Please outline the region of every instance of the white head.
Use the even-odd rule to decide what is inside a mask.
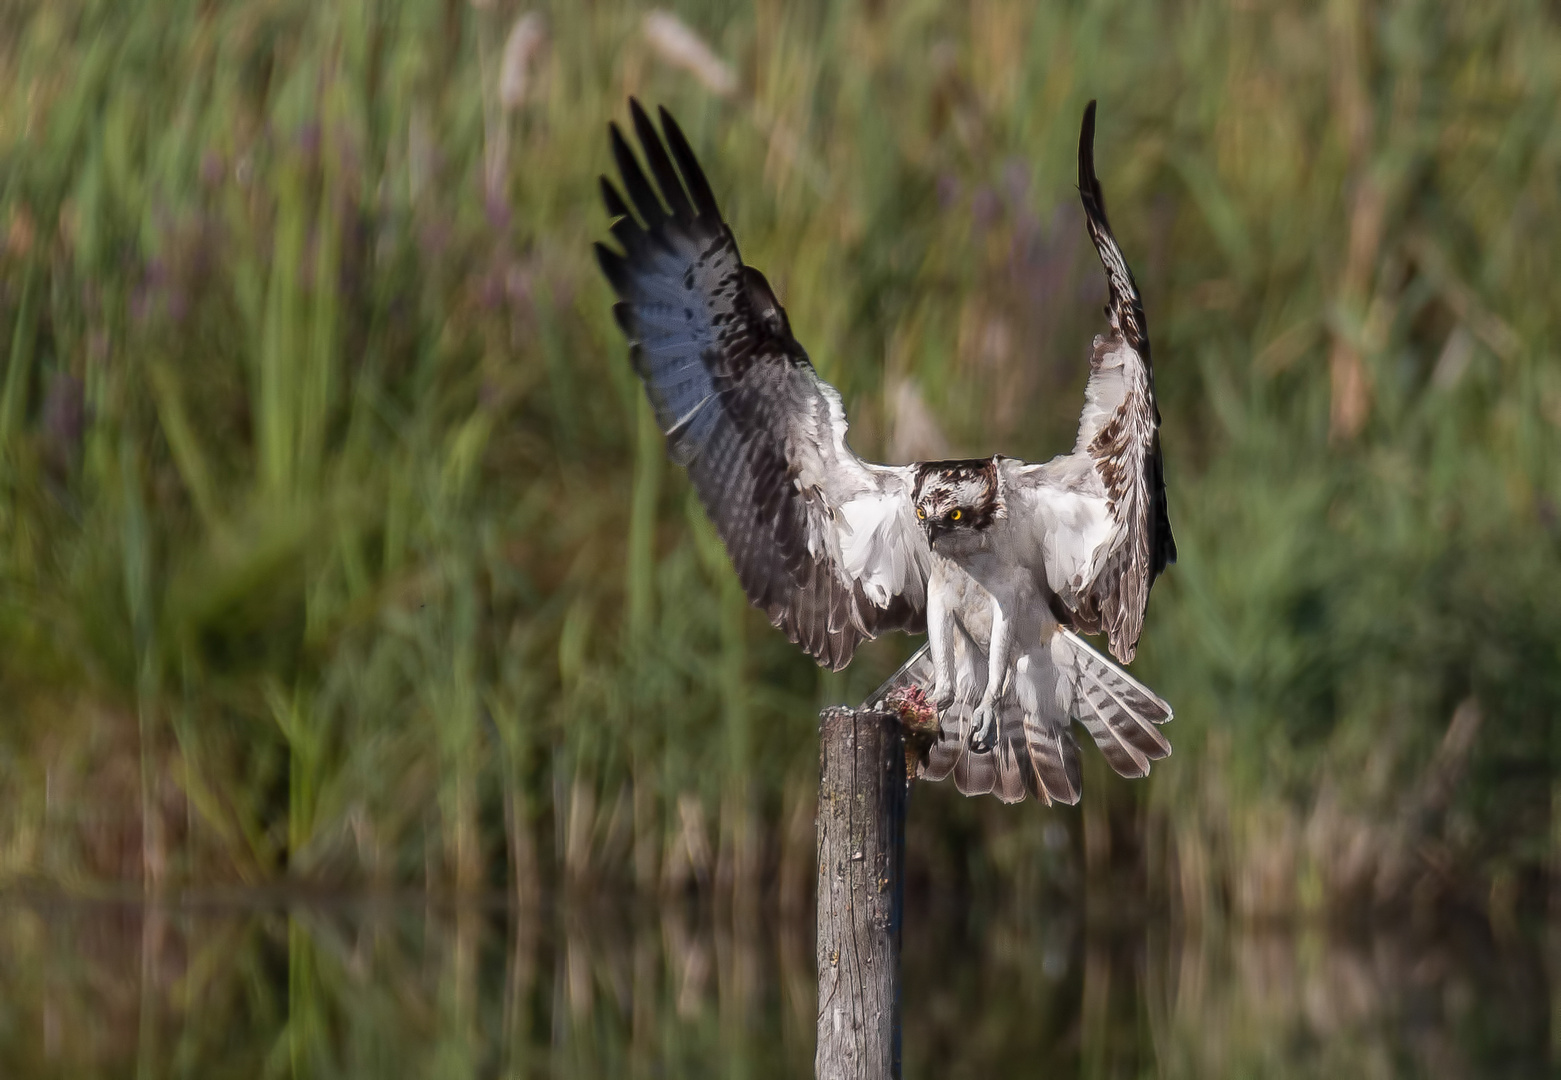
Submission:
[[[913,498],[917,516],[934,550],[948,556],[984,547],[988,528],[1004,513],[999,501],[996,465],[994,458],[922,463],[918,468]]]

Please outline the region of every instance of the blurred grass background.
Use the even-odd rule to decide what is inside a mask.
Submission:
[[[0,881],[157,888],[261,883],[537,893],[561,883],[709,893],[748,905],[770,887],[792,911],[810,902],[816,707],[865,695],[913,643],[877,642],[841,677],[820,673],[746,606],[718,543],[651,423],[588,247],[606,231],[594,180],[609,165],[605,129],[631,93],[674,110],[702,157],[747,258],[770,276],[821,373],[845,394],[859,451],[886,458],[995,452],[1044,459],[1070,443],[1103,289],[1072,186],[1082,104],[1101,99],[1098,159],[1115,227],[1143,288],[1156,355],[1178,563],[1155,590],[1137,674],[1175,704],[1174,755],[1140,785],[1111,778],[1092,756],[1082,809],[1002,808],[919,787],[911,852],[921,885],[1023,896],[1128,876],[1193,920],[1466,903],[1504,933],[1540,905],[1561,845],[1561,530],[1558,204],[1561,200],[1561,18],[1543,2],[1093,3],[682,3],[673,21],[631,3],[55,1],[0,8]]]
[[[817,1007],[813,928],[799,919],[772,928],[725,919],[697,904],[561,905],[556,918],[534,919],[521,908],[408,903],[361,897],[288,905],[8,901],[0,909],[0,1063],[16,1077],[250,1077],[598,1078],[716,1077],[753,1080],[811,1075]],[[1216,934],[1175,932],[1162,921],[1130,933],[1080,934],[1070,911],[1031,906],[993,912],[971,927],[951,911],[938,912],[939,932],[906,935],[905,1076],[970,1080],[1047,1075],[1087,1078],[1330,1077],[1528,1078],[1549,1075],[1557,1058],[1545,1039],[1545,977],[1532,949],[1493,951],[1474,934],[1368,935],[1247,924]]]

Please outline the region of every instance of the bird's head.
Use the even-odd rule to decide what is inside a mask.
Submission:
[[[994,458],[923,463],[919,466],[913,494],[914,509],[931,546],[940,553],[951,555],[982,546],[988,529],[1002,515],[999,501],[996,465]]]

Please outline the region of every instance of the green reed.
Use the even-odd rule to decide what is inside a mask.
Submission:
[[[0,656],[0,880],[261,881],[536,890],[543,881],[750,885],[793,859],[819,700],[860,699],[907,651],[903,638],[872,645],[844,676],[822,676],[742,601],[719,545],[651,424],[588,248],[606,229],[594,182],[629,94],[673,108],[702,155],[746,256],[774,280],[817,367],[845,393],[862,452],[1053,454],[1070,441],[1102,290],[1072,193],[1078,117],[1087,98],[1101,99],[1100,166],[1114,222],[1142,284],[1154,339],[1180,562],[1155,590],[1140,671],[1177,706],[1173,756],[1143,785],[1091,773],[1085,812],[988,808],[928,790],[916,858],[975,887],[1045,888],[1046,821],[1077,832],[1091,889],[1136,865],[1188,911],[1269,912],[1458,889],[1505,919],[1555,856],[1553,715],[1561,701],[1557,459],[1561,382],[1554,356],[1561,34],[1542,4],[1453,13],[1415,1],[1266,7],[1203,0],[1160,11],[1123,3],[683,6],[680,13],[737,75],[730,94],[656,50],[634,6],[544,5],[546,40],[526,57],[523,96],[501,90],[517,4],[69,2],[6,13],[0,100]],[[1467,887],[1426,875],[1456,865]]]

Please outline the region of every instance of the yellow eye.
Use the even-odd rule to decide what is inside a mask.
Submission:
[[[924,520],[926,515],[923,509],[918,507],[916,511],[918,519]]]
[[[962,511],[958,509],[954,509],[949,516],[950,520],[957,521],[961,519],[962,515]]]

